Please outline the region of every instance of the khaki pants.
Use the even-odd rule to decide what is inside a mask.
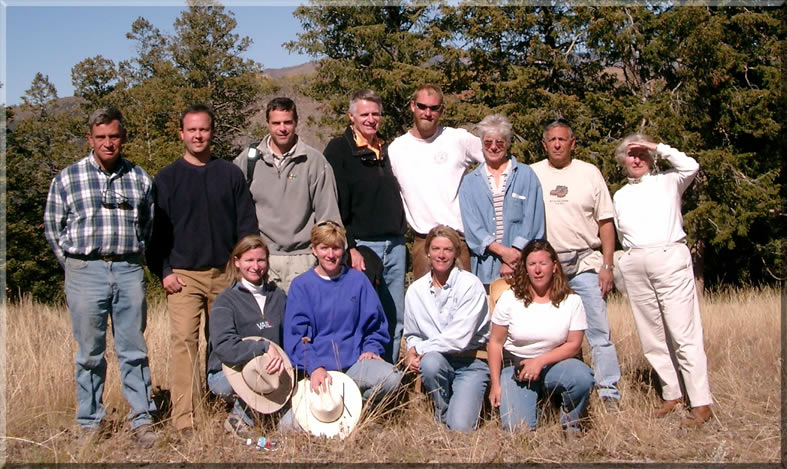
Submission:
[[[617,262],[622,274],[645,357],[658,374],[662,385],[663,399],[672,400],[682,398],[681,381],[683,381],[692,407],[712,404],[707,368],[707,359],[704,349],[702,324],[689,247],[683,244],[674,244],[669,246],[628,250]]]
[[[431,266],[429,260],[426,255],[425,248],[425,237],[415,234],[411,254],[413,270],[412,282],[423,276],[430,271]],[[464,237],[460,234],[460,250],[456,259],[456,265],[463,270],[470,271],[470,258],[469,249],[465,241]]]
[[[285,255],[269,255],[269,280],[273,282],[287,294],[290,285],[294,278],[314,267],[316,263],[316,258],[312,253],[307,254]]]
[[[198,354],[200,321],[205,312],[204,335],[208,342],[203,359],[207,362],[207,355],[210,351],[208,324],[209,314],[216,296],[230,285],[231,280],[222,268],[211,268],[200,270],[192,270],[172,269],[186,285],[178,293],[167,295],[167,302],[170,318],[171,359],[170,364],[172,412],[172,422],[176,430],[194,427],[195,419],[194,411],[198,408],[202,394],[201,390],[203,378],[200,371]]]

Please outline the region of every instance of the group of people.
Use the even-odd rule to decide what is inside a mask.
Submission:
[[[66,274],[65,290],[76,342],[77,421],[88,434],[103,434],[106,327],[110,317],[132,431],[141,446],[150,447],[159,439],[152,426],[155,413],[144,333],[146,318],[143,257],[166,291],[170,330],[171,424],[183,440],[193,436],[204,387],[233,404],[224,429],[246,438],[258,413],[278,413],[281,429],[314,429],[358,415],[332,383],[354,383],[364,403],[390,395],[401,386],[402,370],[418,373],[433,403],[437,420],[456,432],[476,429],[485,396],[500,412],[504,429],[537,428],[540,401],[560,395],[562,425],[568,434],[576,434],[594,387],[606,411],[618,412],[620,368],[607,317],[605,298],[613,286],[615,226],[625,253],[619,261],[645,356],[661,378],[664,402],[654,413],[663,417],[679,407],[685,387],[692,410],[682,423],[699,426],[713,416],[698,301],[680,210],[681,197],[699,169],[695,159],[638,133],[622,140],[614,153],[630,182],[611,198],[601,172],[592,164],[571,158],[576,142],[570,125],[561,118],[545,125],[542,143],[548,157],[528,167],[509,154],[513,131],[506,116],[490,114],[477,125],[478,133],[438,125],[446,103],[438,85],[424,84],[412,94],[413,128],[388,144],[378,132],[383,110],[382,99],[371,90],[357,91],[348,102],[349,126],[320,153],[297,136],[298,110],[290,98],[276,97],[265,108],[269,136],[246,147],[231,164],[210,152],[216,117],[208,106],[190,105],[179,118],[184,154],[151,179],[143,169],[121,157],[126,133],[120,111],[100,108],[88,120],[89,155],[63,170],[52,182],[45,210],[45,234]],[[413,232],[412,283],[405,294],[407,225]],[[199,341],[202,317],[208,342],[205,370],[200,368]],[[593,369],[583,363],[580,351],[585,336],[590,347]],[[675,168],[659,173],[656,159],[663,158]]]

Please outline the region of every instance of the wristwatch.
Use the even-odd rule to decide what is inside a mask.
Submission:
[[[603,269],[609,270],[610,271],[614,271],[614,265],[606,264],[602,264],[601,267]]]

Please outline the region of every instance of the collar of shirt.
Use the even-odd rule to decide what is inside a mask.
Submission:
[[[510,157],[505,161],[506,166],[500,174],[501,178],[502,177],[500,186],[502,186],[504,181],[507,179],[511,172],[512,166]],[[487,178],[493,188],[494,186],[494,176],[491,172],[487,163],[484,166],[486,172]]]
[[[373,142],[368,142],[360,133],[353,129],[354,141],[355,145],[360,148],[365,147],[370,149],[376,156],[375,160],[382,160],[381,153],[382,147],[384,143],[383,139],[376,135]]]
[[[647,178],[651,176],[651,174],[650,173],[646,173],[646,174],[638,178],[634,178],[628,177],[627,179],[630,184],[638,184],[645,181]]]
[[[89,164],[100,173],[105,176],[109,178],[113,178],[118,176],[122,174],[126,168],[127,164],[126,160],[121,156],[119,158],[117,164],[114,169],[114,171],[107,171],[102,168],[98,163],[95,158],[94,152],[91,149],[88,159]]]
[[[454,266],[451,271],[447,280],[440,290],[436,289],[433,282],[432,278],[432,274],[430,270],[429,277],[429,290],[432,295],[436,298],[440,295],[441,292],[450,290],[450,289],[455,282],[458,275],[459,267]]]
[[[244,278],[241,279],[241,284],[248,290],[253,294],[265,295],[264,294],[264,284],[258,285],[260,286],[255,285],[248,281]]]
[[[297,135],[296,138],[296,142],[288,151],[281,155],[277,155],[274,149],[271,144],[271,136],[269,135],[265,138],[267,139],[266,143],[269,151],[270,151],[273,158],[274,163],[278,166],[286,159],[294,155],[297,145]]]

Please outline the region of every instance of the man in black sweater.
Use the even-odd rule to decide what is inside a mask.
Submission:
[[[198,354],[200,321],[205,312],[205,337],[208,337],[208,317],[215,297],[232,283],[225,270],[225,266],[236,242],[245,235],[258,233],[258,226],[253,203],[243,174],[238,167],[211,155],[211,142],[215,125],[213,112],[208,106],[197,104],[186,109],[181,117],[179,135],[185,146],[184,155],[160,171],[154,179],[153,188],[156,206],[149,264],[152,270],[161,280],[167,295],[167,304],[170,316],[172,424],[186,439],[192,434],[195,423],[195,411],[202,396],[201,390],[203,381],[199,368]]]
[[[332,166],[336,181],[341,217],[347,232],[348,250],[352,267],[361,270],[367,270],[364,260],[357,246],[367,246],[381,259],[383,266],[383,282],[377,288],[388,321],[389,335],[392,339],[382,358],[392,363],[397,363],[404,318],[404,280],[406,269],[406,248],[403,236],[407,228],[398,182],[392,171],[386,145],[378,133],[382,109],[382,99],[372,90],[361,90],[354,93],[350,100],[348,114],[350,123],[343,135],[332,139],[323,153]]]

